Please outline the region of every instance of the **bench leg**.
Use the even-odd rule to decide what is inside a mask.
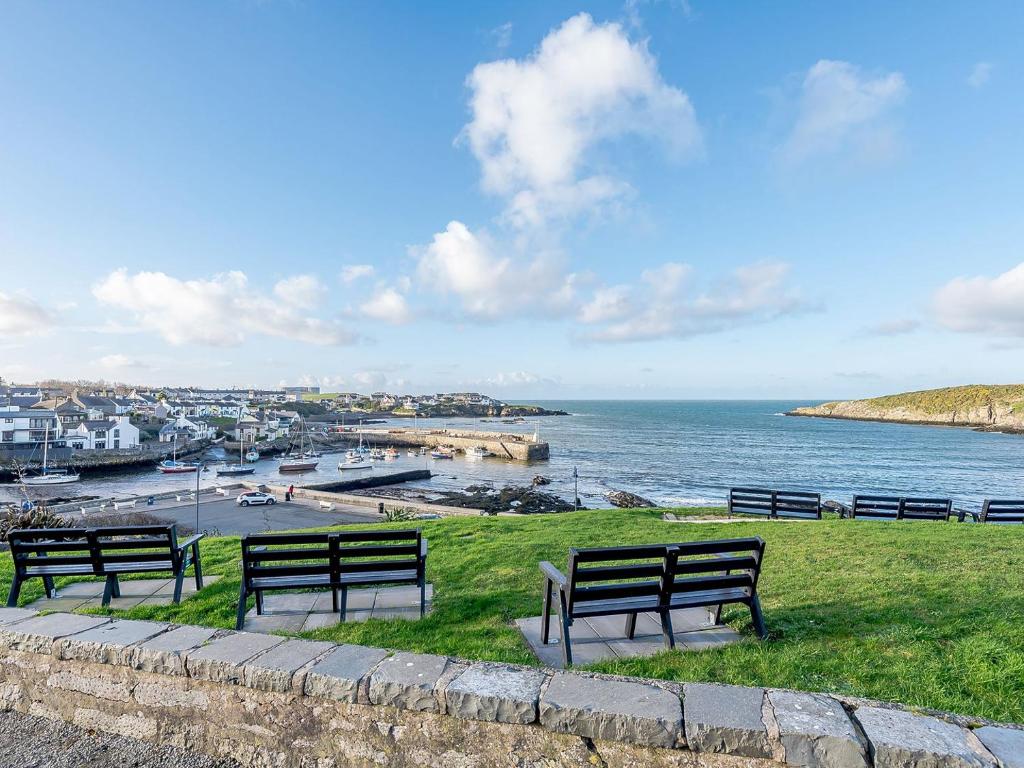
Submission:
[[[339,593],[337,588],[332,588],[332,612],[338,613],[339,609]]]
[[[185,573],[185,567],[180,567],[175,577],[175,587],[172,601],[174,605],[180,603]]]
[[[666,648],[671,649],[675,648],[674,632],[671,619],[671,611],[667,609],[661,612],[660,616],[664,643]]]
[[[16,607],[20,593],[22,582],[16,573],[12,581],[7,601],[7,607],[11,608]]]
[[[571,641],[570,636],[570,620],[568,616],[568,611],[566,597],[563,590],[559,590],[560,633],[564,666],[566,669],[572,665]]]
[[[103,607],[108,607],[112,596],[120,596],[115,594],[115,588],[119,594],[119,588],[117,588],[116,576],[112,575],[107,575],[105,581],[104,590],[101,603]]]
[[[759,638],[763,640],[767,636],[767,632],[761,607],[759,598],[756,594],[750,602],[750,608],[753,626]]]
[[[111,575],[112,583],[112,596],[116,598],[121,598],[121,593],[118,575],[114,574]]]
[[[426,585],[425,578],[420,580],[419,589],[420,587],[420,618],[423,618],[425,615],[425,609],[426,593],[425,589]]]
[[[341,622],[344,622],[346,618],[347,608],[347,587],[342,587],[341,592],[340,619]]]
[[[193,565],[197,592],[203,588],[203,580],[201,563],[199,549],[199,543],[197,542],[192,546],[193,552]]]
[[[244,624],[246,609],[246,603],[248,595],[246,589],[244,581],[241,586],[236,617],[236,631],[241,631]]]
[[[257,615],[263,615],[263,590],[255,590],[256,599],[256,603]]]
[[[52,576],[44,576],[43,579],[45,594],[48,599],[55,598],[56,596],[56,590]]]
[[[637,617],[637,613],[632,613],[627,616],[626,621],[626,627],[625,629],[627,638],[631,640],[634,639]]]
[[[550,579],[545,579],[545,583],[542,613],[542,644],[548,644],[549,640],[551,604],[552,582]]]

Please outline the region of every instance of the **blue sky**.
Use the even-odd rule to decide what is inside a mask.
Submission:
[[[240,1],[217,3],[4,3],[0,16],[0,376],[17,382],[55,376],[171,384],[319,383],[327,389],[419,391],[477,389],[507,398],[646,397],[845,397],[963,383],[1021,381],[1024,340],[1024,191],[1023,6],[1011,2],[902,4],[647,2],[585,3],[348,4]]]

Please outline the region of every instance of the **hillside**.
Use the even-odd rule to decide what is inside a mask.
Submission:
[[[800,407],[793,410],[787,415],[843,419],[965,426],[995,431],[1024,432],[1024,385],[971,385],[897,394],[860,400],[827,402],[820,405]]]

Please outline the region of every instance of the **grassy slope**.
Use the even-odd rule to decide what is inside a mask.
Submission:
[[[897,394],[856,401],[875,408],[911,408],[927,413],[939,414],[955,411],[963,411],[988,405],[1007,404],[1011,405],[1015,411],[1024,406],[1024,385],[967,385],[961,386]]]
[[[428,574],[436,589],[435,612],[420,622],[376,621],[319,630],[312,637],[475,658],[536,664],[510,621],[539,613],[542,588],[537,561],[565,562],[567,547],[762,535],[768,543],[761,593],[772,640],[761,643],[752,638],[747,612],[727,609],[724,618],[749,636],[742,644],[703,652],[669,652],[651,658],[609,662],[596,667],[604,671],[679,680],[701,680],[798,688],[878,698],[998,719],[1024,722],[1024,528],[957,524],[856,522],[833,520],[811,523],[674,524],[662,522],[657,511],[604,510],[523,518],[456,518],[422,523],[431,546]],[[238,579],[237,538],[205,540],[202,551],[207,571],[226,575],[221,581],[177,607],[132,609],[125,616],[232,627]],[[25,589],[23,604],[42,595],[38,582]],[[9,581],[10,560],[0,558],[0,581]]]

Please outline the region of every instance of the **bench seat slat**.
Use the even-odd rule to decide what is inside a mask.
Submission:
[[[586,601],[575,605],[572,612],[573,617],[597,616],[622,613],[654,611],[658,610],[660,601],[658,595],[618,599]]]
[[[728,589],[726,590],[717,590],[679,593],[673,595],[670,604],[672,609],[688,607],[701,607],[723,603],[748,602],[751,598],[747,591],[740,589]]]
[[[312,587],[316,586],[321,587],[330,586],[331,581],[330,574],[323,574],[300,576],[272,576],[256,577],[251,580],[252,586],[257,589],[288,588],[300,588],[304,586]]]
[[[28,566],[25,570],[26,575],[31,576],[50,576],[95,575],[91,562],[80,564],[50,565],[40,566]]]
[[[117,574],[122,573],[153,572],[172,571],[174,567],[173,563],[169,560],[164,560],[142,561],[128,562],[104,563],[103,568],[104,572]]]
[[[417,582],[419,577],[416,569],[403,570],[381,571],[343,574],[340,583],[346,586],[356,584],[411,582]]]

